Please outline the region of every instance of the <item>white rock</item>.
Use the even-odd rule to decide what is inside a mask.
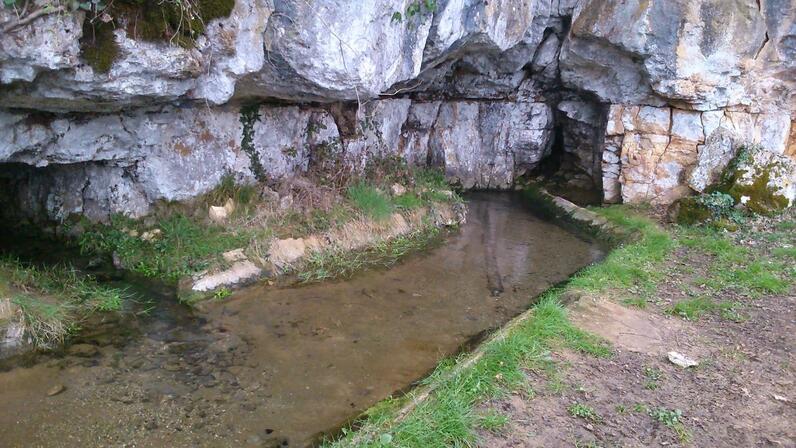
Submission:
[[[307,248],[304,239],[287,238],[275,240],[270,244],[268,252],[269,258],[277,269],[283,269],[305,256]]]
[[[224,260],[231,263],[233,262],[246,260],[246,256],[242,247],[237,249],[231,250],[223,253],[222,256]]]
[[[674,351],[670,351],[667,355],[669,361],[678,366],[684,368],[694,367],[699,365],[698,362],[684,355]]]
[[[193,284],[192,291],[202,292],[211,291],[221,287],[234,286],[253,279],[260,276],[262,270],[249,260],[235,262],[229,269],[213,274],[206,274]]]
[[[696,165],[690,174],[688,180],[688,185],[698,192],[703,192],[709,187],[715,184],[719,179],[721,174],[735,155],[737,148],[735,141],[735,135],[730,131],[722,127],[713,132],[707,140],[704,146],[700,147]]]
[[[210,220],[216,223],[222,223],[226,222],[230,214],[225,206],[210,206],[208,212]]]
[[[394,196],[400,196],[404,195],[407,191],[405,187],[400,184],[396,183],[391,186],[391,194]]]

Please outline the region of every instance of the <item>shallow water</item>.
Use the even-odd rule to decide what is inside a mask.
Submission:
[[[16,367],[0,374],[0,446],[307,446],[381,399],[406,388],[429,372],[440,359],[456,352],[472,338],[502,324],[528,307],[534,296],[604,255],[602,249],[530,214],[515,195],[486,193],[469,196],[468,222],[436,249],[414,256],[389,270],[365,272],[345,281],[284,289],[258,285],[239,291],[222,303],[214,304],[200,318],[174,303],[169,293],[146,290],[159,303],[149,315],[100,325],[63,353],[50,355],[29,367]],[[61,384],[66,390],[51,397],[46,394]]]

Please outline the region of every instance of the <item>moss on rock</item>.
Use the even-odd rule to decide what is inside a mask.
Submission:
[[[124,26],[130,38],[153,42],[171,42],[185,48],[195,47],[196,40],[205,30],[206,24],[213,19],[229,17],[235,4],[235,0],[199,0],[194,3],[186,2],[151,0],[118,0],[102,11],[114,19],[109,22],[85,19],[81,41],[81,55],[97,73],[107,73],[119,55],[119,47],[114,38],[113,29]]]
[[[682,198],[673,204],[675,219],[676,223],[682,225],[695,225],[704,223],[712,219],[713,215],[710,209],[697,198],[696,196]]]
[[[110,69],[113,63],[118,57],[120,51],[113,32],[114,28],[112,24],[100,22],[93,24],[89,20],[85,20],[83,27],[83,36],[80,43],[82,56],[89,65],[98,73],[107,73]]]
[[[742,203],[751,211],[758,214],[768,215],[784,209],[790,205],[790,201],[773,186],[771,181],[773,173],[781,168],[776,161],[768,161],[764,163],[756,159],[768,160],[760,156],[761,148],[751,147],[742,147],[722,174],[721,181],[714,190],[729,194],[737,203]]]
[[[755,175],[751,184],[742,183],[737,181],[726,191],[737,201],[743,203],[745,198],[745,204],[748,209],[755,213],[766,215],[785,209],[789,206],[789,200],[783,195],[779,194],[769,185],[772,166],[766,166]]]

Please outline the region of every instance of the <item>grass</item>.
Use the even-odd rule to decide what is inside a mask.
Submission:
[[[649,219],[629,213],[626,206],[613,206],[594,210],[622,228],[639,236],[638,240],[632,243],[622,245],[608,255],[602,263],[588,267],[572,279],[569,286],[574,289],[594,293],[605,291],[609,289],[627,289],[635,286],[645,290],[651,290],[663,274],[656,266],[662,263],[667,255],[677,246],[677,242],[666,232]]]
[[[225,175],[217,187],[202,196],[199,201],[205,209],[211,206],[223,206],[227,200],[232,199],[236,206],[234,213],[239,216],[248,214],[256,203],[257,195],[257,186],[249,184],[241,184],[236,182],[234,177],[230,175]]]
[[[711,260],[708,267],[708,275],[698,281],[717,292],[733,290],[742,294],[754,297],[764,294],[780,294],[788,291],[795,272],[790,264],[781,262],[777,258],[785,258],[789,256],[787,251],[772,250],[773,260],[736,244],[724,234],[708,228],[679,228],[675,232],[683,246],[710,256]]]
[[[776,248],[772,250],[772,255],[777,258],[789,258],[796,261],[796,247],[788,247],[786,248]]]
[[[432,245],[439,235],[439,229],[429,224],[415,231],[381,242],[364,250],[354,251],[335,249],[310,253],[298,276],[303,283],[311,283],[340,278],[346,278],[367,267],[388,267],[393,265],[406,255],[427,248]]]
[[[722,317],[729,320],[740,321],[743,319],[737,310],[741,305],[736,302],[725,301],[717,302],[710,298],[702,296],[691,299],[682,300],[666,310],[667,313],[689,320],[695,321],[699,319],[704,315],[711,312],[719,312]]]
[[[383,221],[390,217],[395,208],[388,195],[384,193],[374,186],[363,182],[359,182],[347,188],[347,196],[354,206],[364,214],[375,220]]]
[[[691,435],[682,422],[682,412],[679,410],[671,410],[661,407],[656,408],[648,409],[648,415],[654,420],[663,424],[674,431],[677,435],[681,443],[689,442]]]
[[[401,195],[394,198],[393,201],[396,208],[404,210],[409,210],[413,209],[418,208],[424,205],[424,201],[415,193],[408,193]]]
[[[509,417],[504,414],[499,413],[493,410],[490,410],[480,415],[479,414],[477,423],[478,427],[491,432],[498,432],[502,429],[505,428],[509,421]]]
[[[641,309],[646,309],[648,303],[646,298],[638,297],[631,298],[626,298],[621,301],[624,305]]]
[[[178,213],[160,219],[154,227],[162,231],[158,237],[148,241],[140,237],[147,230],[143,223],[120,216],[113,217],[109,225],[94,225],[82,234],[79,240],[80,249],[85,254],[116,254],[125,268],[147,276],[176,281],[183,276],[190,275],[208,268],[223,252],[245,246],[250,238],[250,234],[244,230],[230,231],[220,226],[201,222],[197,219]]]
[[[96,312],[110,312],[120,310],[127,295],[123,290],[101,286],[92,276],[82,275],[69,266],[39,267],[23,263],[13,258],[5,257],[0,259],[0,295],[10,298],[11,302],[19,307],[26,334],[38,348],[48,348],[61,343],[78,329],[81,322],[90,315]]]
[[[657,390],[660,386],[659,381],[662,379],[663,375],[662,371],[659,369],[646,366],[643,372],[645,377],[648,379],[644,386],[646,390]]]

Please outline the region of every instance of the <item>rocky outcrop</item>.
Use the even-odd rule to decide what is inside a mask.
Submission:
[[[514,176],[537,166],[543,157],[549,154],[552,137],[552,110],[544,103],[506,103],[446,102],[441,105],[437,119],[431,131],[429,150],[432,164],[444,167],[447,176],[465,188],[481,188],[504,189],[513,185]]]
[[[789,143],[790,131],[790,120],[787,115],[773,114],[757,114],[721,110],[700,112],[666,107],[612,105],[609,112],[603,156],[603,183],[606,200],[612,202],[650,202],[660,204],[668,204],[694,191],[701,192],[717,181],[718,177],[742,145],[757,145],[774,154],[784,154]]]
[[[514,176],[536,167],[550,149],[553,122],[550,108],[544,103],[477,103],[473,102],[415,103],[407,99],[374,100],[362,108],[349,129],[329,110],[319,107],[276,106],[201,108],[171,108],[94,116],[76,120],[60,118],[49,121],[35,120],[29,115],[10,113],[2,115],[2,146],[7,162],[16,162],[0,172],[19,210],[27,210],[29,217],[43,216],[60,221],[74,214],[105,221],[114,212],[136,217],[145,215],[156,201],[184,201],[214,188],[225,175],[233,175],[239,182],[274,181],[305,172],[323,156],[341,160],[353,170],[363,169],[369,160],[398,155],[420,166],[430,162],[445,169],[451,179],[468,188],[507,188],[513,184]]]
[[[677,0],[662,2],[611,0],[381,0],[369,2],[330,1],[238,0],[222,5],[188,42],[143,35],[138,16],[112,8],[102,20],[82,11],[46,14],[28,21],[10,9],[0,9],[0,183],[4,184],[3,198],[24,215],[63,219],[74,213],[101,220],[116,212],[141,217],[157,201],[185,200],[211,189],[228,173],[242,182],[274,180],[320,167],[360,170],[373,158],[400,156],[412,163],[442,166],[450,179],[467,188],[507,188],[555,150],[566,174],[603,189],[605,201],[668,203],[706,187],[739,146],[755,144],[774,154],[796,157],[796,132],[791,125],[796,109],[796,9],[790,0]],[[100,43],[113,50],[98,64],[96,51]]]

